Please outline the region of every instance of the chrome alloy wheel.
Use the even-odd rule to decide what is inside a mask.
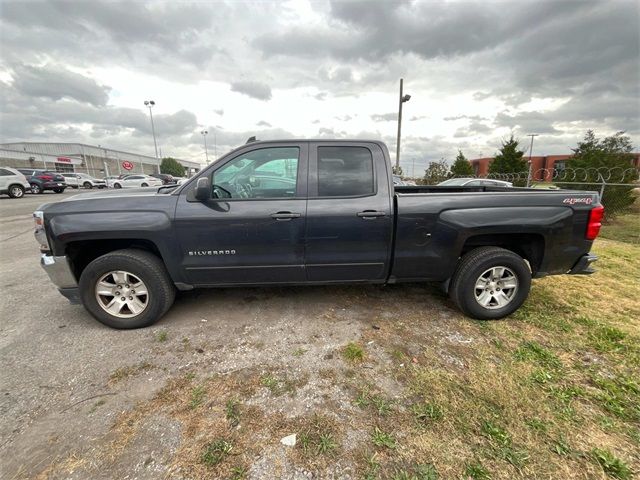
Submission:
[[[126,271],[111,271],[101,277],[95,287],[95,296],[98,304],[105,312],[116,317],[123,318],[131,318],[136,316],[143,312],[147,307],[149,303],[149,296],[147,288],[143,281],[136,276]]]
[[[515,297],[518,287],[518,279],[512,270],[506,267],[497,266],[487,270],[480,275],[476,281],[475,286],[475,297],[477,302],[483,307],[489,309],[498,309],[507,306]]]
[[[10,192],[12,197],[17,198],[21,198],[24,194],[24,189],[18,186],[13,186]]]

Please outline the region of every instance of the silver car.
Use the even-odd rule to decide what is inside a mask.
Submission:
[[[4,194],[8,195],[12,198],[22,198],[25,192],[31,190],[31,187],[24,174],[13,168],[9,167],[0,167],[0,194]]]
[[[438,183],[438,186],[488,186],[509,187],[509,188],[514,186],[511,182],[493,179],[479,178],[453,178],[442,182]]]

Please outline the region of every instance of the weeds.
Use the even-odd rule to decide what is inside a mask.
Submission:
[[[396,441],[394,437],[390,434],[383,431],[377,427],[375,427],[371,435],[371,439],[373,444],[378,447],[382,447],[390,449],[396,449]]]
[[[625,462],[618,458],[609,451],[602,449],[596,448],[591,451],[591,454],[594,459],[602,468],[606,474],[616,479],[625,480],[632,478],[632,472],[629,466]]]
[[[192,389],[190,399],[189,408],[194,409],[198,407],[203,403],[206,392],[205,386],[198,386]]]
[[[464,478],[476,480],[490,480],[491,478],[489,471],[480,463],[470,463],[465,467],[464,474]]]
[[[315,455],[330,455],[335,452],[339,445],[334,436],[333,429],[328,421],[323,417],[315,415],[308,426],[300,433],[298,444],[306,456]]]
[[[364,359],[365,353],[363,347],[359,344],[354,342],[350,342],[343,348],[342,353],[343,357],[347,360],[355,363],[360,362]]]
[[[413,414],[415,420],[420,426],[424,426],[442,419],[443,415],[441,407],[435,403],[431,403],[425,402],[411,405],[411,410]]]
[[[231,426],[234,427],[238,425],[240,421],[240,405],[238,401],[234,399],[229,399],[226,403],[225,408],[225,412],[226,418],[230,423]]]
[[[562,366],[560,361],[557,356],[537,342],[533,341],[523,341],[514,354],[515,358],[522,361],[531,361],[545,367],[557,369]]]
[[[201,462],[208,466],[214,466],[220,463],[231,453],[233,446],[231,443],[224,439],[218,439],[206,445],[201,457]]]
[[[168,337],[168,335],[167,331],[163,330],[161,330],[156,333],[156,341],[160,342],[164,342],[167,341]]]

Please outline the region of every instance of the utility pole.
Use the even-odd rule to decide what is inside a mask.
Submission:
[[[148,107],[150,114],[150,118],[151,122],[153,139],[154,141],[155,155],[157,162],[157,173],[160,174],[160,161],[158,155],[158,150],[156,137],[154,124],[152,112],[152,107],[155,106],[155,101],[151,100],[145,100],[144,105]]]
[[[532,178],[532,151],[534,139],[534,137],[538,136],[538,134],[527,134],[529,135],[526,135],[531,137],[530,149],[529,158],[529,164],[527,180],[526,187],[530,187],[531,182]]]
[[[409,95],[403,95],[403,78],[400,79],[399,96],[398,123],[397,133],[396,156],[396,169],[398,169],[400,165],[400,154],[401,134],[402,112],[402,104],[410,100],[411,96]]]
[[[203,130],[200,132],[203,137],[204,141],[205,153],[206,159],[206,163],[209,164],[208,153],[207,143],[206,140],[206,136],[208,133],[208,131],[207,130]]]

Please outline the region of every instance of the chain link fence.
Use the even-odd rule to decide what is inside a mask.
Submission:
[[[533,188],[560,189],[590,191],[598,193],[602,203],[605,207],[605,222],[611,221],[620,215],[631,214],[638,215],[638,223],[640,224],[640,169],[634,167],[626,168],[617,167],[613,168],[558,168],[510,173],[492,173],[484,177],[464,177],[472,179],[494,179],[508,182],[518,187],[529,186]],[[434,185],[454,177],[443,172],[439,175],[431,175],[427,178],[417,179],[417,183]]]

